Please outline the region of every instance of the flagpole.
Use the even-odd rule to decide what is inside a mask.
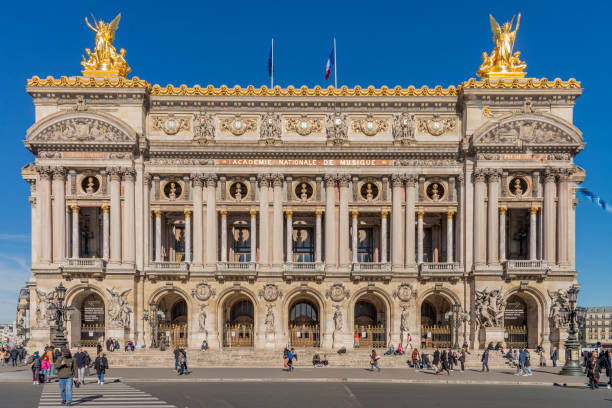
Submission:
[[[334,72],[335,88],[339,87],[338,86],[337,83],[337,63],[336,44],[336,39],[334,36]]]
[[[272,36],[271,51],[271,86],[272,90],[274,88],[273,84],[274,80],[274,39]]]

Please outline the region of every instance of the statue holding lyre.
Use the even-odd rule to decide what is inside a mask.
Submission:
[[[85,21],[88,27],[96,33],[94,53],[88,47],[86,50],[87,60],[84,55],[81,64],[84,68],[83,75],[88,77],[111,76],[121,76],[125,77],[131,70],[125,60],[126,51],[122,48],[118,54],[112,43],[115,38],[115,33],[118,28],[119,22],[121,18],[120,12],[110,23],[104,23],[102,20],[96,21],[92,14],[93,22],[93,27],[86,17]]]
[[[501,27],[491,14],[490,21],[495,47],[491,54],[483,53],[483,62],[477,73],[480,77],[499,78],[521,78],[525,76],[526,63],[519,60],[520,52],[514,52],[513,49],[517,31],[520,24],[521,15],[519,12],[516,24],[513,31],[514,16],[510,22],[505,22]]]

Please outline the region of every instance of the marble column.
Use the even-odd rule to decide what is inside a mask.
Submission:
[[[352,251],[352,262],[357,264],[358,260],[358,210],[352,210],[352,224],[351,233],[352,243],[351,247]],[[348,253],[348,248],[347,251]]]
[[[66,251],[66,214],[65,191],[65,183],[66,169],[62,167],[55,167],[53,170],[53,214],[52,218],[53,236],[53,241],[52,245],[53,249],[53,263],[59,263],[65,259]]]
[[[162,254],[161,235],[162,231],[161,218],[161,210],[154,210],[155,220],[155,262],[162,262]]]
[[[415,256],[415,216],[416,194],[416,183],[419,178],[415,175],[407,175],[405,179],[406,183],[406,187],[405,230],[406,239],[405,250],[405,265],[408,267],[415,265],[416,261]]]
[[[285,211],[286,217],[286,263],[293,263],[293,219],[292,217],[293,211],[289,209]]]
[[[72,219],[72,258],[79,258],[80,246],[79,240],[80,236],[79,225],[79,207],[76,205],[71,205]]]
[[[539,208],[537,207],[531,207],[530,212],[530,219],[529,242],[529,248],[530,260],[537,260],[537,215]]]
[[[185,245],[185,262],[191,263],[191,209],[184,209],[185,221],[185,229],[184,231],[185,237],[184,241]]]
[[[474,180],[474,264],[477,266],[485,264],[486,260],[486,241],[486,235],[484,214],[485,208],[485,183],[486,173],[483,169],[478,169],[473,172]]]
[[[227,210],[221,210],[219,211],[221,218],[221,261],[226,263],[228,258],[227,239]]]
[[[325,221],[325,264],[328,266],[336,266],[337,262],[337,254],[335,250],[336,240],[335,227],[336,229],[335,210],[335,190],[337,182],[337,177],[334,175],[325,175],[325,186],[326,190],[325,194],[326,198]]]
[[[273,190],[273,235],[272,239],[273,245],[272,251],[273,253],[273,257],[272,261],[273,265],[278,266],[282,265],[283,261],[283,235],[284,231],[283,224],[283,216],[282,211],[283,199],[282,195],[283,191],[283,182],[284,176],[281,174],[275,174],[272,176]]]
[[[103,258],[107,260],[109,259],[110,241],[109,217],[110,206],[105,204],[104,204],[101,207],[103,214]]]
[[[315,263],[321,263],[322,259],[321,252],[322,244],[321,246],[322,236],[322,223],[321,219],[322,215],[322,210],[318,208],[315,212],[316,219],[315,230]]]
[[[257,209],[250,209],[250,242],[251,258],[251,262],[257,262],[257,225],[256,227],[257,221]]]
[[[487,254],[488,252],[488,263],[491,265],[495,265],[499,264],[499,245],[498,241],[499,231],[499,212],[498,208],[499,188],[499,183],[500,171],[495,169],[490,169],[488,176],[488,203],[487,207],[488,217],[487,221],[488,237]]]
[[[389,211],[386,209],[381,210],[381,246],[380,263],[387,263],[388,241],[388,215]],[[396,235],[394,231],[399,230],[401,233],[401,228],[393,228],[394,236]],[[401,253],[401,244],[400,247],[400,255]],[[401,236],[399,239],[401,240]],[[400,221],[401,224],[401,218]]]
[[[192,264],[200,268],[203,264],[203,186],[204,181],[201,174],[193,174],[191,175],[193,186],[193,233],[193,260]]]
[[[72,212],[70,206],[68,206],[64,214],[65,216],[65,221],[64,226],[65,224],[65,258],[67,259],[71,257],[71,247],[72,227]]]
[[[152,235],[151,226],[150,195],[151,175],[147,173],[143,175],[142,200],[142,213],[143,245],[143,264],[148,266],[152,255],[152,244],[151,239]]]
[[[260,233],[261,237],[259,245],[260,249],[260,265],[269,265],[270,261],[269,232],[270,231],[269,224],[269,192],[270,176],[266,174],[263,174],[258,176],[259,182],[259,213]]]
[[[557,217],[558,222],[557,231],[558,252],[557,263],[561,266],[569,266],[569,220],[570,214],[569,210],[570,202],[570,178],[572,173],[570,169],[563,169],[559,171],[558,190]]]
[[[500,262],[504,262],[506,259],[506,217],[507,207],[499,207],[499,256]]]
[[[340,266],[347,267],[350,261],[349,256],[349,210],[348,206],[350,193],[349,189],[350,175],[340,175],[339,182],[340,189],[339,218],[339,262]],[[352,256],[354,260],[356,255]]]
[[[546,169],[544,173],[544,192],[543,215],[544,251],[544,259],[551,265],[555,264],[556,251],[555,232],[556,223],[555,210],[555,189],[556,173],[551,169]]]
[[[394,268],[402,268],[404,261],[404,252],[402,248],[402,233],[404,229],[403,227],[402,210],[402,195],[403,179],[400,175],[396,174],[392,176],[392,235],[391,242],[392,248],[391,252],[392,260],[392,264]]]
[[[51,177],[52,173],[49,167],[39,167],[37,169],[39,173],[40,186],[38,188],[38,195],[40,210],[39,209],[40,219],[40,240],[41,254],[40,259],[41,263],[48,263],[52,262],[52,227],[51,196]]]
[[[417,222],[417,244],[418,248],[417,259],[418,264],[423,263],[424,251],[424,234],[423,223],[424,211],[420,209],[417,214],[418,221]]]
[[[110,219],[111,228],[110,235],[111,239],[110,258],[110,263],[115,264],[120,264],[121,262],[122,251],[121,232],[121,215],[120,182],[122,171],[118,168],[111,168],[108,170],[111,179],[110,184],[110,212]]]
[[[454,256],[453,239],[454,235],[453,224],[453,216],[455,215],[455,211],[447,211],[446,235],[446,262],[450,263],[454,262]]]
[[[130,168],[125,170],[123,174],[125,202],[124,203],[124,214],[122,222],[124,229],[123,238],[125,242],[125,248],[126,252],[124,256],[124,262],[128,264],[135,264],[136,243],[135,230],[135,170]]]
[[[215,267],[217,260],[217,243],[218,239],[217,234],[217,222],[216,199],[216,188],[217,176],[214,174],[206,174],[205,177],[207,189],[207,195],[206,206],[207,210],[206,219],[206,243],[205,241],[206,249],[206,264],[210,267]]]

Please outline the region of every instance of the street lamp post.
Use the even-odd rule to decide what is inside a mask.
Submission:
[[[453,318],[454,324],[454,344],[453,348],[457,350],[459,349],[459,345],[458,340],[459,336],[460,314],[460,309],[461,305],[459,303],[455,303],[453,306],[454,312]]]
[[[66,289],[61,282],[60,284],[55,290],[57,302],[56,305],[52,303],[49,307],[50,310],[55,313],[55,321],[56,327],[54,336],[52,340],[52,345],[57,348],[63,348],[69,343],[65,336],[65,327],[64,323],[68,320],[68,311],[74,310],[74,307],[65,307],[64,302],[66,293]]]
[[[569,324],[568,337],[565,345],[566,351],[566,362],[560,373],[561,375],[572,376],[583,376],[584,374],[579,361],[580,358],[579,353],[580,344],[577,339],[576,323],[577,309],[576,311],[577,296],[579,288],[579,285],[574,285],[568,290],[569,302],[569,308],[567,318]]]
[[[151,302],[149,306],[149,312],[145,311],[145,319],[148,319],[151,329],[151,342],[150,349],[158,348],[157,340],[158,320],[157,313],[158,315],[157,305],[155,302]]]

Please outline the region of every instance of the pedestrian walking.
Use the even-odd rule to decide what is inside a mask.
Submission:
[[[431,368],[431,364],[429,360],[429,358],[426,352],[424,350],[421,355],[421,368],[424,369],[429,369]]]
[[[553,347],[550,354],[550,358],[552,362],[553,366],[553,367],[557,367],[558,353],[558,351],[556,347]]]
[[[17,361],[19,354],[18,349],[17,351],[16,347],[14,347],[10,350],[10,354],[12,366],[13,367],[17,366]]]
[[[44,383],[48,382],[48,379],[50,375],[50,372],[51,366],[49,362],[47,354],[42,357],[41,364],[41,374],[43,375],[42,379]],[[38,378],[37,381],[41,381]]]
[[[446,350],[443,350],[443,351],[440,356],[440,368],[437,370],[436,375],[440,375],[441,371],[446,371],[447,376],[449,376],[450,375],[448,358],[448,354]]]
[[[61,357],[56,361],[55,368],[58,379],[61,396],[63,404],[70,406],[72,401],[72,390],[73,382],[77,380],[77,370],[75,361],[67,347],[61,350]]]
[[[108,361],[103,352],[101,351],[98,355],[98,356],[94,362],[94,368],[96,372],[98,379],[98,384],[103,385],[104,385],[104,381],[105,371],[109,368]]]
[[[87,358],[87,354],[84,352],[82,347],[79,347],[77,353],[75,353],[74,357],[77,366],[78,382],[79,385],[83,385],[85,380],[85,371],[88,364]]]
[[[587,363],[585,371],[586,376],[589,380],[589,385],[591,389],[599,388],[598,382],[600,375],[600,368],[596,357],[592,356]]]
[[[481,372],[489,372],[488,362],[489,358],[489,353],[488,349],[485,349],[483,353],[481,358],[482,366]]]
[[[28,364],[30,367],[32,371],[33,379],[33,385],[35,385],[39,384],[40,371],[42,367],[41,360],[40,360],[38,351],[36,351],[33,355],[29,363]]]
[[[289,355],[289,351],[286,347],[283,352],[283,366],[282,370],[288,372],[292,371],[291,370]]]
[[[360,336],[358,332],[355,332],[354,337],[354,346],[355,348],[359,348],[360,338]]]
[[[459,359],[461,366],[461,371],[463,372],[465,369],[466,353],[465,349],[461,349]]]
[[[179,350],[178,356],[178,360],[179,368],[177,372],[177,375],[183,375],[186,371],[186,358],[184,353],[182,352],[184,351]]]
[[[370,356],[371,360],[370,361],[370,371],[374,372],[374,368],[376,368],[380,373],[381,369],[379,365],[380,355],[377,354],[376,350],[373,349]]]
[[[180,353],[179,348],[176,344],[173,351],[174,359],[174,368],[178,376],[179,364],[179,355]]]
[[[530,354],[528,350],[526,348],[525,353],[525,364],[524,362],[525,369],[526,371],[524,375],[527,376],[532,376],[532,371],[531,367]]]
[[[437,347],[436,347],[434,351],[432,364],[436,371],[437,372],[439,371],[440,357],[440,352]]]
[[[49,372],[47,378],[46,382],[50,382],[51,376],[54,375],[55,362],[55,358],[53,349],[49,348],[47,348],[45,355],[48,358],[50,366]]]

